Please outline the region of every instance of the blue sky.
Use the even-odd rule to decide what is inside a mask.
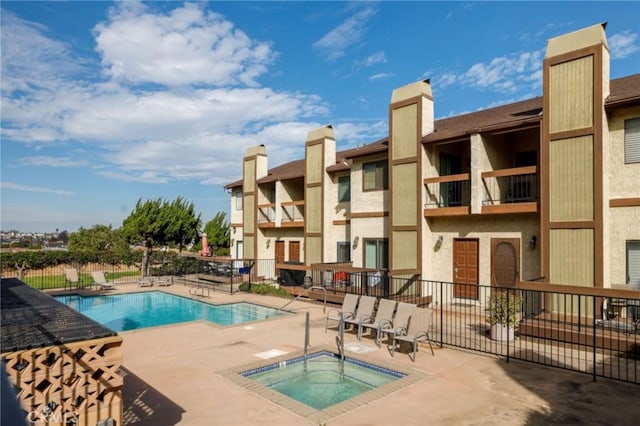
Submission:
[[[640,72],[640,2],[214,2],[210,3],[154,2],[1,2],[1,166],[1,230],[52,232],[104,224],[120,227],[139,199],[184,197],[195,204],[205,223],[219,211],[229,211],[229,199],[222,186],[241,177],[241,159],[247,147],[265,143],[271,167],[301,157],[308,130],[333,123],[339,150],[370,142],[387,135],[388,105],[393,88],[430,77],[434,94],[436,119],[541,95],[541,63],[547,39],[606,21],[613,79]]]

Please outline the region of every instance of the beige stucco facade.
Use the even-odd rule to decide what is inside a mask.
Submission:
[[[624,120],[640,116],[639,102],[608,108],[606,103],[611,91],[609,54],[604,25],[600,24],[549,40],[544,65],[545,75],[543,97],[453,119],[434,120],[435,100],[428,80],[409,84],[392,91],[389,107],[390,126],[388,139],[339,153],[331,125],[309,130],[305,144],[304,165],[298,175],[288,173],[251,186],[268,173],[265,147],[259,146],[246,151],[242,188],[231,188],[231,223],[236,225],[230,237],[236,241],[250,240],[258,258],[274,258],[276,241],[285,241],[284,261],[289,259],[289,241],[300,241],[300,259],[307,264],[338,261],[338,245],[348,246],[354,267],[366,267],[365,241],[388,241],[389,271],[433,281],[454,281],[454,242],[460,239],[477,240],[477,284],[493,284],[495,246],[498,240],[515,245],[518,280],[541,280],[559,284],[609,287],[626,283],[626,241],[640,239],[640,163],[624,163]],[[364,189],[364,164],[381,162],[387,166],[388,189]],[[243,198],[243,209],[273,209],[273,221],[246,223],[257,216],[236,209],[238,192]],[[350,201],[339,201],[339,180],[349,177]],[[301,216],[298,225],[286,222],[284,206],[293,206]]]

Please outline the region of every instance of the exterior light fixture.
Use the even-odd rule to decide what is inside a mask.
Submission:
[[[443,242],[443,237],[441,234],[437,239],[434,245],[434,251],[438,251],[441,247]]]
[[[529,241],[529,246],[531,249],[535,249],[537,244],[537,238],[534,234]]]

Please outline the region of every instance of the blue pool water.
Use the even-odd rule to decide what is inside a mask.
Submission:
[[[304,357],[294,358],[285,362],[277,363],[243,372],[242,376],[249,378],[313,408],[320,410],[341,402],[400,378],[405,377],[405,374],[346,357],[344,368],[344,377],[341,377],[339,356],[328,351],[323,351],[308,355],[307,372],[304,371]]]
[[[162,292],[145,292],[128,294],[93,296],[86,297],[77,295],[58,296],[54,298],[107,327],[117,332],[156,326],[180,323],[203,319],[221,325],[232,325],[285,315],[289,313],[271,308],[245,302],[221,305],[212,305]]]

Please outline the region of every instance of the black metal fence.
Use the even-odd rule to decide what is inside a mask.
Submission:
[[[314,280],[313,284],[323,286],[331,293],[350,293],[387,298],[432,308],[435,316],[431,333],[432,339],[439,344],[501,356],[507,360],[516,359],[589,374],[593,376],[640,384],[640,292],[615,290],[571,287],[534,283],[522,284],[515,288],[501,288],[472,284],[420,280],[413,277],[390,277],[384,271],[339,273],[339,271],[323,275],[321,280]]]
[[[173,256],[164,261],[154,262],[150,269],[150,277],[146,277],[148,282],[160,281],[159,278],[170,278],[170,283],[198,286],[206,286],[210,289],[235,293],[243,282],[275,281],[274,272],[275,261],[271,259],[248,260],[223,257],[210,257],[188,256]],[[22,271],[5,269],[2,274],[4,278],[15,277],[20,279],[32,287],[42,290],[63,289],[79,289],[92,287],[94,283],[93,272],[103,272],[107,281],[117,287],[122,286],[140,284],[142,277],[139,265],[116,265],[105,263],[94,263],[84,264],[74,263],[72,264],[61,264],[41,269],[26,269]],[[75,280],[69,277],[76,276]]]
[[[435,319],[431,336],[439,344],[492,354],[590,374],[593,378],[602,377],[640,384],[640,292],[563,286],[540,283],[521,283],[515,288],[499,288],[482,285],[420,280],[415,277],[389,276],[386,271],[366,270],[358,272],[347,264],[336,264],[308,270],[303,285],[320,285],[333,294],[353,293],[391,299],[433,308]],[[276,282],[276,265],[273,259],[248,260],[183,256],[168,264],[157,264],[152,269],[154,276],[171,275],[172,283],[236,293],[244,282]],[[140,276],[138,268],[100,264],[78,266],[79,280],[75,287],[92,286],[91,271],[101,271],[117,286],[138,283]],[[61,265],[56,268],[30,272],[21,279],[38,289],[70,288],[63,271],[70,265]]]

